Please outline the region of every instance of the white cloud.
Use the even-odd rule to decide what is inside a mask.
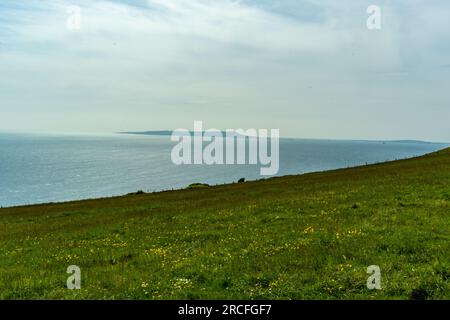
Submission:
[[[445,103],[443,81],[448,80],[447,60],[449,49],[441,42],[448,39],[449,20],[445,18],[450,5],[443,2],[431,7],[420,2],[395,4],[382,3],[384,21],[382,31],[372,33],[365,28],[367,1],[349,1],[344,4],[334,1],[308,1],[324,11],[321,20],[295,19],[295,11],[286,16],[250,2],[225,0],[148,0],[146,6],[132,6],[110,1],[27,1],[27,6],[1,7],[3,18],[0,22],[0,105],[8,107],[8,117],[19,118],[28,113],[34,116],[27,124],[41,130],[45,128],[76,130],[82,129],[111,131],[168,127],[185,127],[187,122],[200,117],[215,127],[248,126],[282,127],[288,135],[322,136],[321,125],[335,123],[335,127],[326,129],[339,137],[343,122],[360,123],[368,132],[354,132],[353,137],[376,137],[394,109],[398,115],[413,111],[419,120],[426,111],[418,104],[427,101],[441,111]],[[82,9],[82,30],[74,31],[66,29],[66,7],[76,2]],[[415,127],[394,123],[391,131],[412,139]],[[2,118],[0,127],[21,126],[23,122]],[[381,122],[375,123],[366,117],[373,113]],[[292,118],[299,120],[297,125],[292,124]],[[104,119],[101,124],[91,119]],[[424,129],[419,138],[428,133]]]

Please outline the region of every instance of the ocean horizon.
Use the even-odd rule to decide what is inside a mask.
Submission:
[[[6,207],[118,196],[138,191],[153,192],[184,188],[193,183],[206,183],[212,185],[232,183],[244,177],[247,181],[269,178],[260,174],[258,165],[174,165],[170,157],[172,148],[175,144],[168,135],[120,134],[44,134],[0,133],[0,207]],[[409,140],[393,141],[306,139],[293,138],[280,138],[280,168],[277,176],[293,175],[351,167],[419,156],[445,148],[450,144]]]

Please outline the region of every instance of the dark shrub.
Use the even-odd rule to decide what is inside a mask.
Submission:
[[[129,195],[142,195],[146,193],[142,190],[138,190],[137,192],[126,194]]]
[[[204,188],[209,187],[209,184],[201,183],[192,183],[194,184],[190,184],[188,187],[188,189]]]

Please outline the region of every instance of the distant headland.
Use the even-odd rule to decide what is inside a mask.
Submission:
[[[152,130],[150,131],[135,131],[115,132],[118,134],[143,135],[156,136],[170,136],[173,134],[173,130]],[[350,139],[353,141],[368,141],[386,143],[409,143],[432,144],[449,144],[445,142],[433,142],[429,141],[408,139],[402,140],[376,140],[354,139]],[[311,140],[351,140],[349,139],[316,139],[294,138],[283,138],[288,139]],[[221,131],[222,134],[225,135],[227,131]],[[202,133],[204,134],[207,132],[205,131]]]

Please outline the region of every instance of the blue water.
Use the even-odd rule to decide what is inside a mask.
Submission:
[[[196,166],[175,166],[170,157],[173,144],[168,136],[110,135],[87,136],[83,135],[46,135],[0,134],[0,206],[6,207],[18,205],[64,201],[120,195],[140,190],[153,191],[182,188],[194,182],[217,184],[232,182],[244,177],[248,180],[261,179],[259,165]],[[340,168],[417,156],[438,150],[448,146],[443,144],[431,144],[416,142],[383,142],[282,139],[280,143],[280,169],[278,175],[296,174]]]

